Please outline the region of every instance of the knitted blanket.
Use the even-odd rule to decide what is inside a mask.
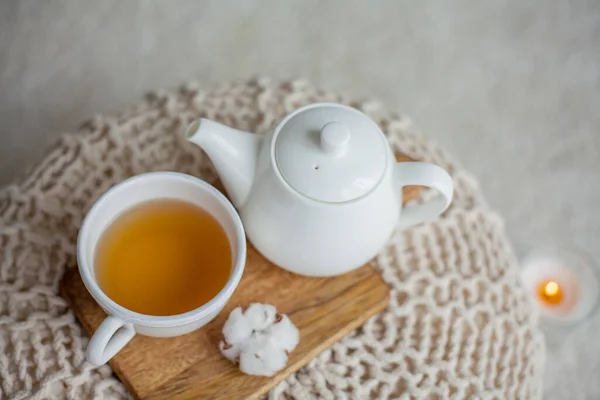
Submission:
[[[192,83],[175,92],[153,94],[123,112],[110,116],[98,116],[85,123],[77,133],[66,134],[44,159],[24,180],[0,190],[0,399],[48,399],[127,398],[129,394],[107,366],[95,367],[85,361],[87,338],[64,300],[56,293],[64,268],[75,268],[76,235],[84,215],[93,202],[112,185],[135,174],[159,170],[181,171],[214,182],[217,176],[207,156],[196,146],[188,144],[182,135],[185,128],[194,118],[207,117],[237,128],[261,134],[273,128],[282,117],[298,107],[318,100],[344,103],[366,112],[386,133],[393,148],[412,157],[440,165],[453,175],[456,194],[452,205],[441,219],[395,233],[375,262],[391,289],[391,300],[387,309],[320,355],[269,393],[269,399],[470,398],[540,399],[544,351],[543,337],[536,327],[536,317],[517,278],[517,262],[505,235],[502,220],[485,202],[474,178],[419,132],[407,120],[373,101],[356,101],[323,91],[301,81],[279,83],[261,80],[237,84],[228,84],[207,90]]]

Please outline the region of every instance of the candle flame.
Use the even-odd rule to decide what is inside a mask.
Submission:
[[[562,302],[563,298],[563,291],[560,285],[555,281],[550,280],[545,282],[541,283],[539,287],[538,292],[539,297],[542,302],[552,306],[558,305]]]
[[[557,283],[553,281],[549,281],[545,286],[545,294],[548,296],[552,296],[556,295],[559,290],[559,287]]]

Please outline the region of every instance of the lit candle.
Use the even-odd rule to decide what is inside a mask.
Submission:
[[[534,304],[538,305],[543,322],[555,324],[571,324],[579,321],[586,317],[597,306],[599,295],[599,288],[597,272],[594,265],[577,252],[555,249],[543,249],[535,252],[526,257],[522,262],[521,279]]]
[[[563,297],[563,290],[559,283],[553,280],[551,280],[542,282],[539,286],[538,293],[540,301],[548,305],[552,306],[556,306],[561,304]]]

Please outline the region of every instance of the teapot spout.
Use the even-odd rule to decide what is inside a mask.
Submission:
[[[207,119],[200,119],[191,123],[186,130],[186,136],[188,140],[198,145],[206,152],[213,163],[222,182],[234,206],[240,209],[245,203],[253,183],[260,145],[261,138],[254,134],[238,130]]]

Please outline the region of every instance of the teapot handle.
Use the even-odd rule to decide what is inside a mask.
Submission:
[[[453,182],[451,177],[448,172],[436,165],[423,162],[398,162],[395,166],[395,176],[400,188],[405,186],[416,185],[428,187],[437,190],[441,195],[423,204],[408,206],[402,210],[399,222],[399,227],[407,227],[427,221],[436,218],[448,208],[452,200],[453,194]]]

